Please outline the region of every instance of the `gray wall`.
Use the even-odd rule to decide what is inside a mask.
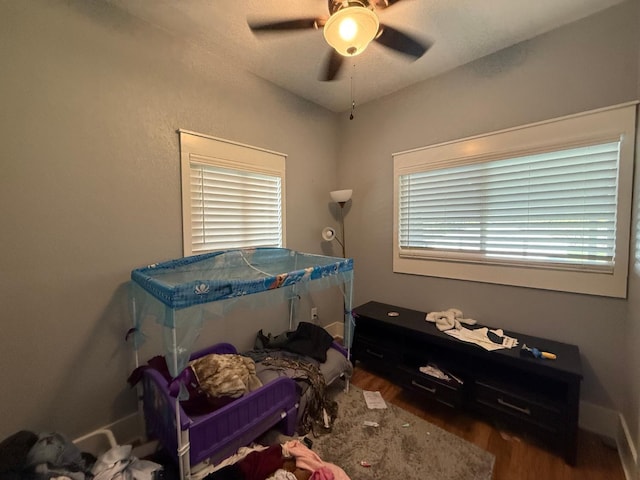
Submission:
[[[132,268],[182,255],[177,128],[184,128],[287,153],[288,247],[313,252],[333,253],[318,241],[322,226],[335,224],[326,192],[339,187],[354,189],[354,200],[346,218],[348,252],[356,261],[356,305],[373,299],[428,311],[455,306],[484,323],[578,344],[583,352],[585,379],[582,398],[595,404],[622,410],[636,435],[640,431],[638,390],[640,314],[638,251],[635,247],[629,301],[397,274],[391,272],[392,152],[636,99],[640,95],[635,0],[373,103],[357,107],[355,121],[329,113],[229,65],[222,59],[117,12],[107,4],[82,0],[31,0],[27,2],[0,2],[0,57],[4,62],[0,83],[0,136],[3,148],[0,166],[0,300],[3,308],[0,350],[3,417],[0,432],[2,438],[20,429],[59,430],[74,437],[135,411],[134,396],[124,383],[131,367],[130,350],[122,341],[129,324],[126,283]],[[241,339],[240,330],[228,325],[207,338],[219,340]],[[264,326],[260,317],[254,322],[244,319],[247,329]]]
[[[0,106],[2,157],[0,165],[0,294],[2,309],[2,333],[0,337],[1,439],[20,429],[60,431],[72,436],[87,432],[135,411],[135,396],[125,384],[133,356],[123,339],[129,324],[126,283],[133,268],[182,256],[180,177],[177,128],[184,128],[287,153],[287,188],[288,247],[321,254],[320,231],[325,224],[333,224],[328,192],[336,188],[336,133],[332,114],[246,73],[226,66],[223,60],[113,10],[104,2],[32,0],[25,2],[0,2]],[[231,325],[208,340],[234,340],[239,330]],[[244,323],[251,335],[264,326],[263,316],[254,314],[253,321]]]
[[[378,101],[360,106],[353,122],[343,115],[339,170],[340,186],[354,188],[353,203],[346,224],[355,263],[356,304],[374,300],[430,312],[457,306],[467,316],[493,326],[577,344],[581,350],[584,370],[583,399],[603,407],[621,409],[632,379],[627,374],[626,340],[628,327],[627,304],[637,301],[637,289],[631,293],[629,303],[625,300],[392,273],[392,153],[638,99],[638,16],[635,1],[627,3],[490,56]],[[635,248],[631,256],[637,258]]]
[[[635,254],[630,257],[629,280],[629,296],[627,322],[627,333],[626,344],[628,355],[627,368],[625,368],[627,382],[621,411],[627,423],[636,448],[640,445],[640,380],[640,348],[637,348],[640,344],[640,162],[638,158],[640,151],[640,125],[636,134],[636,156],[634,192],[635,192],[632,230],[631,239]],[[637,98],[640,98],[640,42],[637,43],[638,74],[636,82]],[[638,15],[640,21],[640,2],[636,2]]]

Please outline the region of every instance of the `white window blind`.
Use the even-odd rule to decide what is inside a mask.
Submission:
[[[425,171],[400,176],[400,256],[403,249],[423,249],[427,255],[474,261],[536,265],[558,268],[586,268],[598,271],[612,271],[614,263],[619,142],[615,141],[521,157]]]
[[[281,177],[230,169],[192,162],[191,167],[191,205],[192,249],[193,253],[235,247],[282,247]]]
[[[627,296],[637,102],[633,102],[438,144],[394,154],[393,266],[394,272],[623,298]]]
[[[180,130],[182,192],[183,248],[185,256],[211,251],[247,247],[285,247],[285,155],[254,147],[187,131]]]

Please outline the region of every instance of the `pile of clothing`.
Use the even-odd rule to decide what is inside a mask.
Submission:
[[[161,470],[162,466],[153,462],[138,459],[131,455],[132,445],[116,446],[98,457],[90,453],[80,451],[77,446],[60,433],[38,433],[22,430],[0,442],[0,480],[41,480],[58,479],[81,480],[153,480],[156,472]]]
[[[325,462],[314,452],[298,440],[291,440],[282,444],[276,444],[266,447],[257,446],[240,448],[236,454],[222,462],[215,471],[206,476],[203,480],[349,480],[348,475],[338,466],[329,462]]]

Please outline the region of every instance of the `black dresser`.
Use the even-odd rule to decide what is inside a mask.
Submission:
[[[580,354],[577,346],[507,331],[505,335],[516,338],[519,343],[515,348],[488,351],[477,345],[455,339],[437,329],[434,323],[426,321],[426,313],[376,302],[369,302],[354,309],[356,327],[351,353],[353,362],[360,362],[404,387],[420,393],[424,398],[480,415],[501,425],[537,438],[545,445],[563,455],[567,463],[575,465],[576,457],[580,383],[582,379]],[[522,344],[557,354],[556,360],[538,359],[521,353]],[[423,367],[436,367],[436,373],[444,373],[447,377],[439,378]]]

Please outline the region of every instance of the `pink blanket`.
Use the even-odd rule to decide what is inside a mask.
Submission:
[[[328,468],[333,473],[335,480],[350,480],[350,477],[341,468],[334,464],[324,461],[314,452],[297,440],[293,440],[284,444],[284,449],[292,456],[296,458],[296,466],[312,472],[315,472],[324,467]]]

